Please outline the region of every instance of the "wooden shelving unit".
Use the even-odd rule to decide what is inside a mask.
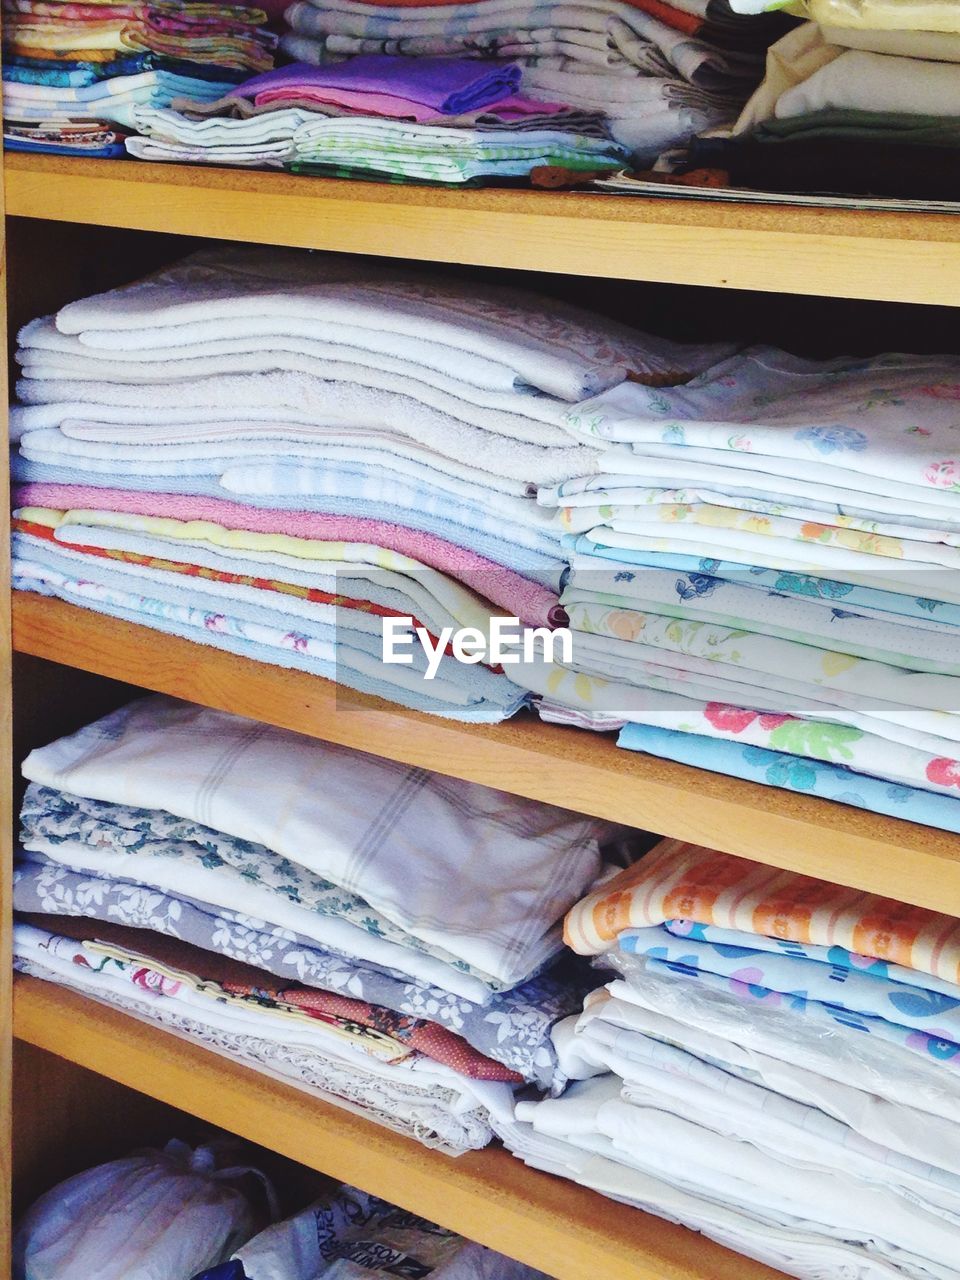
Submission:
[[[335,686],[311,676],[261,664],[47,598],[22,594],[14,597],[13,632],[15,650],[72,666],[103,676],[447,774],[765,862],[960,915],[960,836],[747,782],[618,749],[612,737],[543,724],[533,714],[493,726],[459,724],[401,708]]]
[[[162,1030],[36,979],[21,977],[16,980],[14,1031],[20,1039],[181,1108],[186,1105],[200,1118],[315,1169],[357,1185],[564,1280],[597,1280],[598,1276],[640,1280],[776,1280],[780,1273],[733,1253],[689,1231],[598,1196],[572,1183],[530,1169],[496,1146],[452,1159]]]
[[[454,192],[210,169],[7,155],[4,164],[6,213],[51,224],[68,223],[587,276],[955,306],[960,302],[960,219],[936,215],[889,215],[506,191]],[[610,738],[542,724],[531,716],[492,728],[441,721],[340,690],[314,678],[245,660],[47,599],[27,595],[13,601],[13,643],[19,654],[256,718],[317,737],[937,909],[960,916],[960,837],[618,750]],[[775,1273],[671,1225],[530,1169],[496,1148],[452,1160],[156,1028],[35,980],[16,982],[14,1034],[25,1044],[216,1124],[320,1171],[357,1183],[565,1280],[771,1280]]]
[[[590,276],[827,296],[954,305],[957,300],[956,276],[949,263],[960,261],[960,218],[936,214],[901,214],[711,204],[706,202],[504,190],[454,191],[189,166],[44,157],[10,153],[4,159],[6,214],[49,220],[389,256]]]

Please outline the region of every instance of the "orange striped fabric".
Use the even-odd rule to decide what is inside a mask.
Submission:
[[[613,877],[571,909],[565,921],[565,941],[580,954],[597,954],[614,948],[621,931],[661,924],[668,919],[682,919],[781,939],[825,946],[838,946],[861,955],[883,959],[960,984],[960,920],[933,911],[679,841],[664,841],[633,866]]]

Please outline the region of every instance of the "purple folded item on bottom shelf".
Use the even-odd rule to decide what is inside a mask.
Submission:
[[[349,107],[363,108],[365,98],[373,97],[382,103],[383,99],[397,99],[399,114],[406,114],[414,104],[442,115],[458,115],[498,102],[515,94],[520,84],[521,72],[516,64],[451,58],[413,58],[385,55],[370,55],[327,66],[297,63],[256,76],[234,91],[259,102],[293,92]]]

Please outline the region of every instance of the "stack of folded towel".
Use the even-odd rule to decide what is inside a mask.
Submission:
[[[606,173],[621,166],[626,153],[611,140],[603,116],[520,95],[520,68],[512,64],[436,58],[409,59],[375,54],[326,67],[296,64],[255,77],[213,103],[178,102],[178,110],[139,109],[134,116],[138,135],[127,140],[127,150],[137,158],[222,164],[284,166],[305,173],[460,185],[524,179],[545,166],[582,174]]]
[[[685,349],[533,294],[344,259],[293,252],[215,248],[137,284],[68,305],[20,333],[20,404],[11,415],[19,441],[14,548],[15,584],[249,657],[314,673],[412,707],[466,720],[499,720],[517,711],[528,695],[499,669],[455,660],[437,640],[446,628],[476,627],[486,635],[495,612],[538,628],[564,621],[556,601],[565,564],[556,520],[535,501],[536,486],[594,469],[600,451],[573,436],[564,422],[572,403],[629,377],[655,380],[683,377],[681,357],[705,368],[718,348]],[[431,679],[424,647],[413,644],[410,665],[382,664],[384,618],[414,618],[440,650]]]
[[[750,347],[682,386],[654,388],[625,383],[571,409],[568,420],[587,439],[607,445],[595,472],[540,490],[540,502],[558,511],[572,568],[561,598],[574,634],[573,663],[523,672],[524,681],[544,697],[543,716],[607,730],[625,725],[622,746],[960,832],[960,759],[960,462],[955,455],[960,361],[953,357],[888,354],[866,359],[804,360],[768,347]]]
[[[741,114],[730,137],[702,138],[692,146],[688,164],[694,168],[719,168],[728,172],[733,185],[796,193],[824,192],[954,201],[960,199],[956,160],[960,143],[960,8],[955,4],[905,3],[901,0],[859,4],[854,0],[813,1],[811,8],[823,25],[811,21],[787,35],[769,50],[766,79]]]
[[[572,6],[545,0],[527,4],[490,0],[454,5],[369,4],[364,0],[297,0],[285,13],[291,30],[281,39],[284,50],[297,61],[323,64],[347,57],[383,53],[412,57],[472,57],[505,59],[523,67],[524,89],[580,108],[607,113],[613,137],[639,159],[648,161],[709,127],[732,119],[762,77],[764,52],[794,21],[779,14],[739,18],[725,0],[583,0]]]
[[[15,894],[17,967],[171,1028],[243,1062],[330,1097],[428,1143],[455,1151],[487,1145],[490,1112],[509,1117],[514,1089],[528,1081],[547,1089],[556,1071],[551,1026],[574,1011],[592,985],[589,967],[564,951],[559,920],[602,872],[601,838],[617,834],[594,820],[210,710],[150,696],[28,756]],[[277,803],[263,790],[263,778],[278,779]]]
[[[140,105],[164,107],[180,95],[208,101],[221,97],[227,87],[272,66],[276,37],[263,28],[267,20],[264,10],[224,4],[158,1],[150,4],[74,3],[69,0],[4,0],[3,45],[4,142],[9,149],[106,156],[123,154],[122,139],[132,127],[134,109]]]
[[[960,1214],[960,925],[952,918],[693,846],[668,841],[581,901],[566,918],[566,937],[576,951],[600,957],[620,974],[588,997],[582,1016],[554,1029],[562,1069],[573,1083],[558,1098],[517,1104],[515,1121],[501,1130],[508,1145],[525,1161],[676,1221],[803,1280],[839,1275],[864,1280],[946,1280],[955,1275]]]

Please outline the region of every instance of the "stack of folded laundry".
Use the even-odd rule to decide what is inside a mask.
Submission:
[[[960,462],[955,453],[960,362],[954,357],[889,354],[865,359],[805,360],[768,347],[751,347],[682,386],[654,387],[625,383],[571,409],[567,419],[588,439],[608,445],[596,471],[540,490],[540,502],[557,510],[571,562],[561,601],[573,632],[573,662],[524,668],[520,679],[543,697],[543,717],[607,730],[625,725],[621,746],[959,831],[960,756]]]
[[[580,0],[574,5],[538,0],[525,4],[494,0],[454,5],[369,4],[364,0],[297,0],[285,13],[290,29],[280,43],[287,54],[298,61],[320,64],[360,55],[387,53],[415,58],[470,57],[505,59],[522,67],[524,90],[609,116],[611,135],[639,160],[648,161],[711,126],[731,121],[761,79],[766,48],[795,22],[779,13],[745,18],[734,13],[726,0]]]
[[[200,1041],[212,1049],[333,1099],[430,1144],[455,1151],[487,1145],[490,1112],[509,1117],[514,1090],[527,1081],[548,1088],[556,1071],[551,1026],[577,1009],[593,982],[587,964],[564,952],[559,921],[603,870],[602,841],[621,839],[611,850],[623,862],[622,836],[597,821],[238,718],[160,697],[148,696],[30,755],[23,767],[29,784],[22,809],[22,848],[16,872],[16,965],[22,971],[59,983]],[[275,805],[263,791],[263,778],[283,779]]]
[[[495,613],[539,629],[564,621],[557,597],[565,564],[557,521],[535,501],[536,487],[596,468],[599,449],[574,437],[564,422],[572,403],[629,377],[658,380],[688,376],[716,359],[718,347],[683,348],[536,295],[326,255],[215,248],[143,282],[65,306],[20,333],[20,401],[11,415],[18,438],[14,568],[16,585],[256,659],[311,672],[418,709],[466,720],[500,720],[517,710],[529,696],[494,663],[456,661],[440,637],[469,626],[487,635]],[[387,618],[413,636],[411,620],[425,633],[400,664],[381,662]]]
[[[811,22],[789,33],[769,50],[766,79],[745,108],[730,135],[695,140],[686,164],[695,169],[723,169],[733,185],[782,192],[818,192],[953,201],[960,199],[960,182],[955,161],[960,143],[960,7],[954,4],[904,3],[862,4],[833,2],[815,7],[823,25]]]
[[[162,0],[150,4],[74,3],[61,0],[4,0],[3,45],[4,142],[8,149],[105,156],[122,155],[124,135],[133,128],[133,111],[139,104],[162,108],[181,95],[207,102],[222,96],[226,88],[272,66],[276,37],[265,29],[267,14],[261,9],[214,3],[172,3]]]
[[[561,1069],[573,1083],[557,1098],[517,1104],[515,1122],[501,1129],[508,1145],[527,1162],[681,1223],[802,1280],[842,1276],[865,1280],[946,1280],[955,1275],[960,1207],[960,928],[953,918],[689,845],[667,842],[577,904],[566,920],[566,938],[577,951],[598,956],[619,974],[587,998],[582,1016],[554,1029]]]
[[[138,135],[127,140],[127,150],[137,158],[224,164],[280,166],[311,174],[462,185],[524,179],[545,166],[588,176],[619,169],[627,153],[610,138],[603,116],[529,98],[520,93],[520,68],[513,64],[437,58],[410,59],[374,54],[323,68],[301,63],[256,76],[215,102],[177,102],[177,110],[143,107],[134,114]]]

